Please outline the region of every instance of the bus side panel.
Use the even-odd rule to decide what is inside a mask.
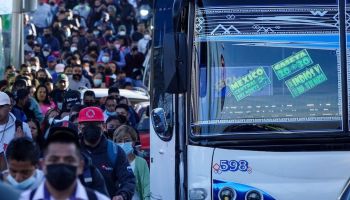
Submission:
[[[191,191],[200,190],[205,191],[207,195],[208,196],[204,199],[207,200],[211,199],[211,167],[212,159],[214,148],[195,146],[188,145],[188,150],[188,188],[189,192],[188,193],[191,197]]]
[[[245,199],[247,192],[254,190],[263,195],[264,200],[276,199],[281,200],[334,200],[339,197],[350,175],[350,152],[264,152],[237,150],[215,149],[212,167],[213,199],[218,199],[221,189],[227,187],[233,189],[237,196],[237,199]]]
[[[170,141],[166,142],[160,139],[155,132],[152,125],[150,127],[150,141],[151,145],[150,152],[150,161],[151,159],[150,168],[150,183],[151,199],[164,200],[175,200],[175,138],[174,136]]]

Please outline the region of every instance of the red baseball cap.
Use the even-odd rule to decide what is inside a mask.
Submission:
[[[99,107],[95,107],[91,106],[92,107],[87,107],[83,109],[79,112],[78,121],[79,123],[84,122],[104,122],[104,117],[103,112]]]

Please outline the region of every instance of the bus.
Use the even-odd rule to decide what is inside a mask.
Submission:
[[[350,12],[348,0],[237,0],[233,1],[221,0],[155,0],[154,5],[154,26],[151,73],[150,151],[151,199],[177,200],[181,199],[200,200],[339,200],[350,199],[349,189],[350,179],[349,80],[349,42]]]

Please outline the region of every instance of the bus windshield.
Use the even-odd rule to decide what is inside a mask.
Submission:
[[[206,1],[198,1],[195,8],[194,43],[192,52],[191,115],[193,136],[204,135],[236,134],[249,131],[254,131],[270,133],[289,133],[342,132],[342,106],[341,66],[340,61],[340,42],[338,8],[336,2],[327,5],[305,4],[276,5],[272,6],[260,5],[235,5],[211,6],[210,1],[206,7]]]

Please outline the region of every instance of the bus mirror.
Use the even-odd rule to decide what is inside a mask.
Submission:
[[[172,34],[166,34],[164,38],[163,49],[164,47],[164,76],[166,92],[170,93],[175,94],[183,93],[187,91],[187,42],[185,33],[174,33],[176,34],[170,33]]]
[[[153,127],[158,136],[163,140],[169,140],[171,137],[171,135],[168,135],[168,127],[165,115],[164,109],[160,108],[155,108],[157,109],[152,110],[151,115],[151,119]]]

